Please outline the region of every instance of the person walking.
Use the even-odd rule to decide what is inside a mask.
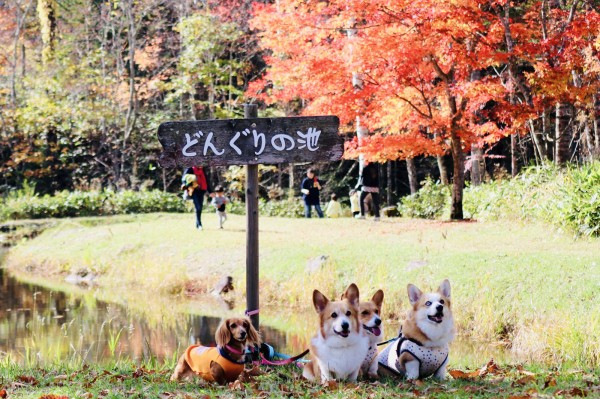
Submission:
[[[182,177],[182,189],[187,190],[188,194],[192,199],[195,208],[196,224],[196,229],[201,230],[203,229],[201,220],[201,216],[204,202],[204,197],[207,192],[210,192],[208,184],[208,179],[202,166],[195,166],[186,169]]]
[[[214,196],[212,199],[211,203],[216,209],[219,224],[219,228],[223,230],[223,223],[227,220],[226,205],[229,201],[224,195],[224,188],[218,184],[214,191]]]
[[[311,218],[311,207],[315,206],[314,207],[317,213],[319,218],[323,218],[324,216],[323,212],[320,205],[320,199],[319,194],[322,187],[321,186],[322,182],[316,177],[317,173],[313,168],[309,168],[306,173],[306,177],[302,180],[301,187],[302,196],[304,201],[305,213],[305,218]]]
[[[361,192],[359,201],[360,209],[360,214],[359,219],[365,219],[365,199],[370,193],[372,199],[374,214],[375,216],[373,220],[378,222],[380,219],[380,205],[379,182],[379,169],[377,163],[366,163],[359,178],[356,188],[357,190],[360,186]]]

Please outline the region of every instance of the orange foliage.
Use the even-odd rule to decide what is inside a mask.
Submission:
[[[360,152],[368,158],[379,160],[438,154],[447,150],[447,141],[460,140],[460,145],[466,152],[473,143],[491,145],[509,134],[526,132],[527,123],[545,103],[540,98],[564,99],[589,104],[591,96],[599,91],[597,75],[600,70],[598,52],[600,42],[595,38],[600,26],[598,14],[593,10],[577,13],[568,24],[569,10],[550,9],[545,27],[550,36],[542,38],[540,2],[532,2],[511,13],[517,18],[505,20],[505,1],[464,0],[441,1],[435,0],[345,0],[315,1],[281,0],[274,4],[256,4],[251,26],[259,30],[262,47],[272,50],[267,60],[269,68],[262,80],[251,83],[248,94],[268,102],[285,102],[300,98],[307,100],[304,114],[336,114],[349,132],[357,116],[373,134],[360,147],[356,141],[347,144],[346,155],[355,158]],[[505,68],[510,63],[519,66],[532,65],[533,71],[522,72],[524,84],[518,87]],[[357,72],[364,80],[361,88],[352,87],[351,75]],[[593,71],[593,76],[580,76],[581,84],[574,85],[572,71],[583,73]],[[511,52],[507,51],[507,32],[511,35],[514,45]],[[347,36],[350,28],[356,28],[354,37]]]

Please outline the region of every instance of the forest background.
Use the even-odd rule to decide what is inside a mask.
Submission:
[[[346,160],[318,166],[327,183],[325,194],[335,192],[343,198],[357,181],[359,156],[379,163],[384,202],[394,205],[402,195],[415,194],[426,176],[444,185],[452,184],[450,218],[463,219],[463,188],[466,180],[470,186],[517,174],[523,166],[549,164],[586,164],[600,158],[599,2],[578,0],[506,1],[458,0],[442,3],[432,0],[295,2],[160,0],[89,1],[85,0],[0,0],[0,187],[4,194],[26,186],[41,195],[68,191],[152,189],[177,192],[181,171],[160,169],[157,162],[160,147],[156,137],[157,126],[164,121],[243,117],[243,103],[259,103],[259,117],[334,114],[342,120],[341,132],[346,138]],[[268,200],[294,195],[307,165],[273,165],[261,171],[261,195]],[[242,195],[243,168],[213,167],[210,174],[213,185],[224,182],[233,194]]]

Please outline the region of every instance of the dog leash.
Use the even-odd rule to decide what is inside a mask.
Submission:
[[[271,345],[262,342],[260,348],[256,345],[249,350],[251,355],[249,361],[251,363],[259,363],[263,365],[277,366],[290,364],[298,361],[307,354],[309,353],[309,348],[300,354],[293,356],[286,355],[275,351]],[[282,358],[282,360],[271,360],[275,358],[275,357]]]
[[[400,339],[400,336],[396,337],[395,337],[383,342],[377,344],[377,346],[379,346],[384,345],[397,340]]]

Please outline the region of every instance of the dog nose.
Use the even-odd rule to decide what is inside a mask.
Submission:
[[[442,312],[443,310],[443,305],[439,304],[441,305],[437,305],[436,308],[436,309],[438,312]]]
[[[381,323],[381,319],[377,318],[375,321],[375,325],[379,326]]]
[[[243,331],[240,333],[241,337],[241,338],[245,338],[247,333],[244,331]]]
[[[349,326],[349,323],[347,322],[343,322],[341,326],[343,330],[348,330]]]

